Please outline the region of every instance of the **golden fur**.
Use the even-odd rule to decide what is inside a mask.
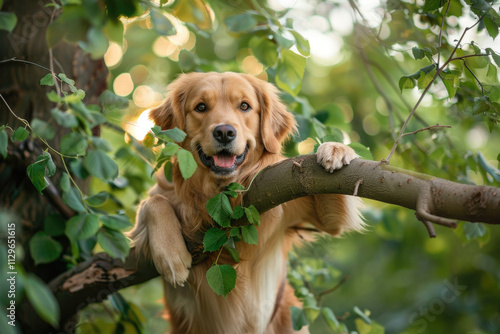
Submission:
[[[183,179],[174,160],[173,183],[166,181],[163,171],[156,173],[157,183],[150,191],[150,197],[141,203],[135,228],[130,234],[134,247],[151,257],[158,271],[164,277],[166,302],[169,312],[172,333],[293,333],[289,310],[291,305],[301,305],[287,283],[282,298],[277,298],[283,276],[289,244],[288,228],[306,222],[335,236],[345,231],[361,229],[363,225],[358,209],[360,202],[358,198],[333,194],[305,197],[281,205],[263,214],[258,229],[259,236],[258,245],[249,245],[242,242],[236,243],[242,261],[234,263],[224,251],[218,263],[233,265],[237,272],[236,287],[225,297],[217,296],[208,285],[205,274],[214,261],[214,257],[191,268],[191,256],[184,241],[194,239],[200,230],[205,230],[214,224],[205,209],[205,202],[233,181],[247,186],[254,175],[267,166],[284,159],[280,152],[282,143],[296,128],[294,117],[279,100],[276,89],[273,85],[248,75],[232,73],[193,73],[182,75],[169,86],[169,92],[164,104],[151,111],[151,118],[163,129],[177,127],[186,132],[187,136],[180,146],[192,152],[198,165],[195,174],[187,180]],[[318,150],[318,162],[331,172],[357,157],[353,150],[339,143],[323,143]],[[222,124],[226,138],[215,133]],[[272,315],[277,301],[279,306],[274,317]],[[307,327],[300,332],[308,332]]]

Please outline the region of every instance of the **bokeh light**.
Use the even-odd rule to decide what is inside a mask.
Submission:
[[[123,73],[119,75],[118,75],[114,81],[113,84],[113,89],[115,93],[116,94],[120,96],[126,96],[133,92],[134,86],[131,75],[128,73]]]
[[[146,135],[154,125],[153,121],[149,117],[150,108],[143,111],[135,121],[129,122],[124,124],[124,130],[138,140],[142,141]]]

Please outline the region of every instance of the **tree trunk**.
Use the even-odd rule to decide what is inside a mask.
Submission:
[[[25,125],[13,115],[9,108],[19,117],[31,122],[35,118],[55,124],[51,118],[51,110],[56,105],[47,99],[46,93],[55,88],[39,85],[40,79],[50,72],[52,62],[55,73],[64,73],[70,78],[74,79],[77,87],[86,90],[86,103],[98,103],[98,97],[106,87],[107,69],[102,59],[93,60],[75,45],[61,43],[52,50],[52,60],[46,41],[45,35],[48,25],[58,14],[53,7],[44,7],[51,1],[15,0],[5,0],[1,11],[12,12],[16,14],[18,22],[13,32],[0,31],[0,93],[6,101],[8,106],[0,99],[0,124],[6,124],[14,130]],[[25,255],[22,264],[26,271],[34,273],[47,282],[66,270],[67,263],[59,260],[49,264],[35,265],[30,255],[29,244],[31,236],[43,229],[45,218],[50,214],[57,214],[66,219],[74,213],[65,206],[60,197],[59,179],[63,170],[61,161],[57,155],[51,154],[57,167],[57,173],[51,179],[52,184],[44,192],[44,196],[40,196],[27,176],[26,169],[47,147],[40,141],[30,136],[25,142],[9,142],[7,159],[0,156],[0,211],[9,212],[9,223],[15,223],[17,244],[23,246]],[[70,130],[54,125],[56,132],[54,138],[48,142],[54,149],[59,149],[60,138]],[[64,247],[69,247],[66,238],[59,238]],[[31,317],[18,316],[19,321],[29,321]],[[80,185],[84,191],[89,187],[84,183]]]

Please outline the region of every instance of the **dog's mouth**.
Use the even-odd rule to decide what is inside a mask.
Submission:
[[[209,156],[204,153],[200,145],[198,145],[197,150],[202,164],[209,168],[213,173],[220,175],[226,175],[230,174],[235,171],[237,167],[243,163],[245,159],[248,152],[248,146],[246,147],[244,152],[240,155],[235,155],[231,152],[227,150],[222,150],[213,156]]]

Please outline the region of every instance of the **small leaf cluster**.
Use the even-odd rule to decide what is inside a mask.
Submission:
[[[204,252],[221,252],[225,250],[229,253],[234,262],[239,262],[239,255],[236,243],[242,241],[252,245],[257,245],[258,241],[258,234],[256,226],[260,225],[260,215],[257,209],[252,205],[245,207],[238,205],[232,208],[229,198],[237,198],[239,193],[246,190],[243,186],[237,183],[232,183],[228,185],[226,190],[209,199],[206,204],[207,211],[214,221],[218,226],[212,227],[206,231],[203,241]],[[219,256],[212,266],[207,272],[206,277],[209,284],[213,291],[219,295],[225,296],[235,287],[236,281],[236,270],[230,265],[221,265],[217,264]],[[237,226],[232,226],[231,222],[244,218],[248,221],[248,224]]]
[[[289,19],[284,22],[281,19],[280,15],[276,15],[268,8],[256,6],[256,10],[248,10],[241,14],[232,15],[225,18],[224,22],[230,33],[237,34],[249,34],[251,37],[248,44],[257,60],[266,67],[268,72],[274,75],[277,86],[294,97],[301,91],[306,62],[306,58],[310,56],[310,48],[309,41],[302,36],[293,26],[293,20]],[[298,54],[289,49],[293,46],[297,46]]]
[[[302,308],[294,306],[290,307],[292,326],[297,331],[301,329],[305,326],[310,326],[321,319],[331,333],[348,333],[352,332],[349,322],[355,315],[354,324],[358,333],[371,333],[384,334],[384,328],[369,317],[369,311],[361,311],[360,307],[354,306],[352,315],[348,312],[341,316],[336,315],[330,307],[322,306],[323,298],[328,294],[334,294],[336,289],[341,287],[343,280],[339,280],[341,273],[330,264],[325,263],[320,257],[310,258],[306,257],[299,260],[295,252],[290,252],[289,265],[288,282],[294,287],[296,296],[300,299],[303,304]]]
[[[453,47],[447,44],[439,45],[424,45],[420,47],[412,47],[411,52],[415,60],[430,63],[412,74],[402,76],[399,80],[399,87],[401,91],[414,88],[425,89],[424,94],[430,89],[432,85],[437,85],[440,81],[446,91],[449,99],[456,98],[463,101],[461,105],[471,116],[482,115],[489,122],[490,132],[500,119],[500,84],[498,78],[498,69],[500,65],[500,55],[491,48],[482,49],[473,41],[469,44],[460,44],[463,38],[467,32],[477,25],[478,32],[485,31],[494,40],[498,36],[500,29],[500,15],[497,9],[488,1],[467,1],[471,11],[476,15],[476,22],[472,25],[463,29],[461,37]],[[432,15],[440,19],[429,22],[440,30],[440,34],[446,36],[447,22],[447,16],[461,14],[463,4],[452,4],[447,1],[435,0],[427,0],[422,7],[422,15],[427,14],[427,19]],[[439,63],[442,58],[443,63]],[[440,88],[436,88],[437,93]]]
[[[162,146],[156,159],[156,165],[153,171],[153,173],[157,172],[164,165],[164,172],[167,180],[172,181],[172,157],[176,157],[180,172],[183,178],[187,179],[193,175],[197,168],[197,164],[191,152],[179,146],[176,142],[180,143],[185,139],[186,135],[183,131],[177,128],[163,130],[158,126],[154,126],[143,141],[143,145],[147,147]],[[156,143],[153,138],[158,139]]]

